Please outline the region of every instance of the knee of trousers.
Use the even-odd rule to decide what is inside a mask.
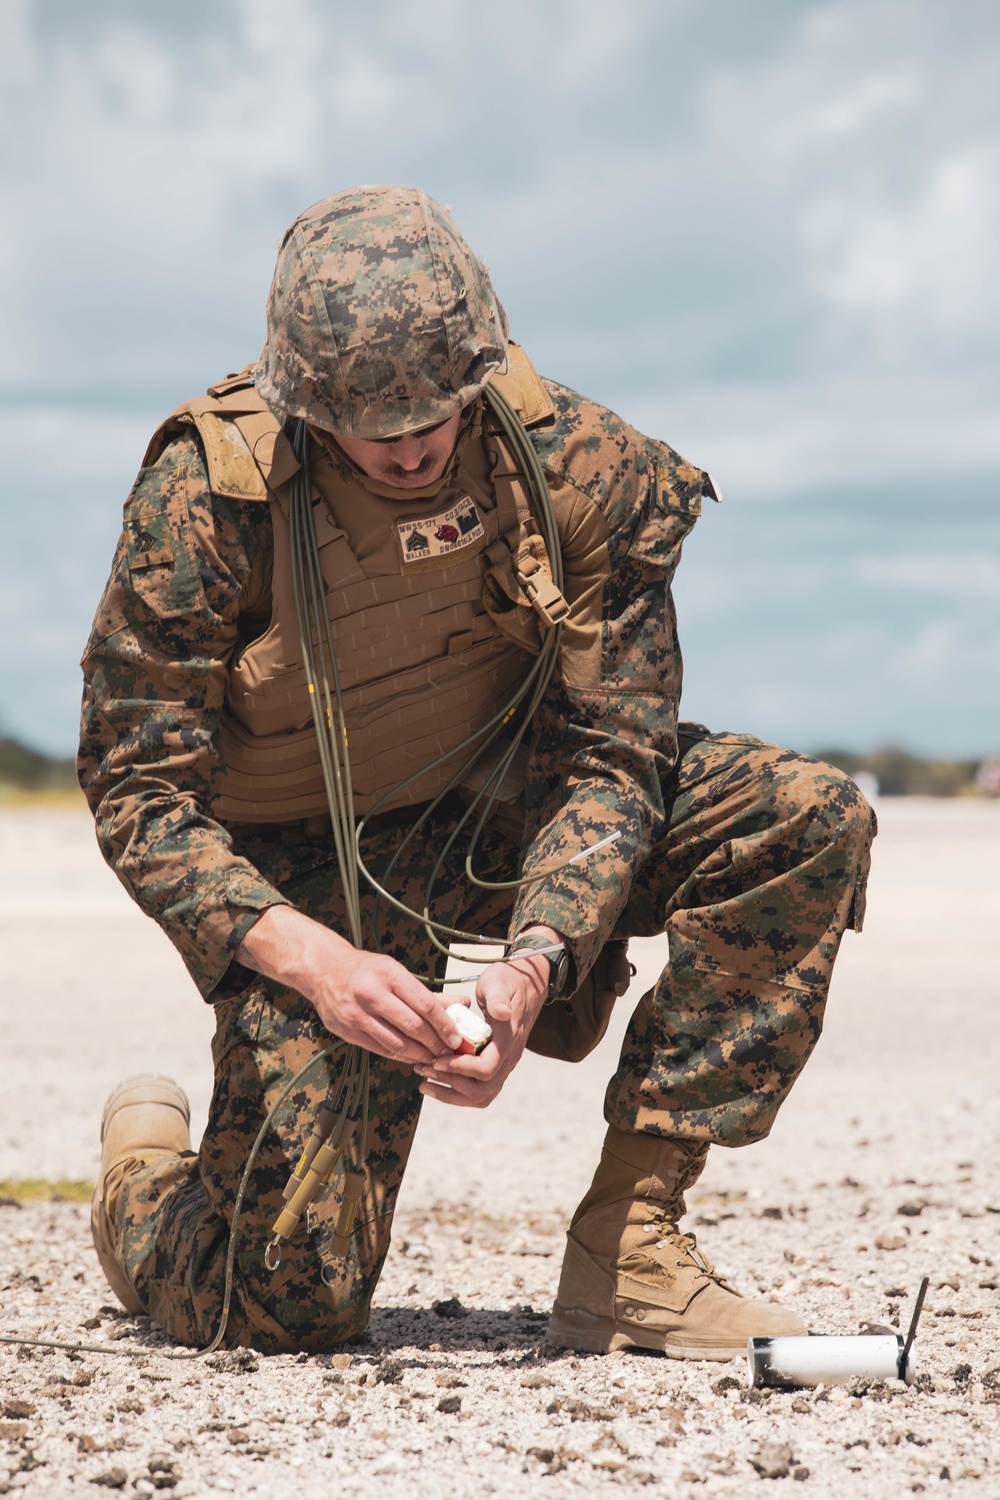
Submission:
[[[369,1320],[370,1308],[385,1251],[374,1262],[355,1243],[344,1260],[323,1260],[311,1244],[290,1253],[287,1246],[282,1264],[272,1274],[261,1264],[241,1277],[237,1299],[238,1307],[228,1339],[247,1344],[264,1353],[302,1352],[323,1353],[364,1332]]]
[[[808,757],[800,757],[794,769],[790,767],[782,779],[779,802],[783,820],[806,823],[813,842],[855,846],[859,856],[864,854],[871,842],[874,829],[874,814],[862,791],[850,776],[834,767]]]

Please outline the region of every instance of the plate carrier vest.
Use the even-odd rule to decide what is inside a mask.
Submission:
[[[458,749],[470,734],[485,727],[523,679],[531,653],[538,650],[541,627],[566,616],[566,602],[552,583],[545,547],[529,505],[527,485],[494,413],[485,405],[482,432],[471,432],[452,476],[429,498],[373,494],[342,457],[311,438],[310,476],[314,522],[344,705],[356,815],[361,815],[415,772],[423,773],[386,800],[381,810],[425,801],[439,794],[471,751]],[[274,542],[271,624],[235,654],[220,723],[221,776],[213,811],[225,822],[279,823],[324,815],[328,809],[296,619],[290,558],[287,483],[299,468],[280,419],[258,395],[250,367],[177,408],[154,435],[143,463],[153,465],[169,441],[191,425],[201,438],[212,493],[239,501],[270,503]],[[552,419],[555,407],[525,354],[512,342],[507,373],[493,378],[527,427]],[[350,520],[360,506],[384,537],[363,565],[336,517]],[[414,558],[405,545],[424,520],[436,527],[439,551]],[[426,532],[415,549],[426,552]],[[445,764],[424,770],[441,755]]]

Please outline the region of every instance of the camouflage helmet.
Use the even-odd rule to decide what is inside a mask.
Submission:
[[[486,271],[441,206],[418,190],[400,186],[365,186],[336,194],[313,205],[293,222],[281,241],[267,308],[267,338],[255,371],[258,390],[273,407],[332,432],[364,439],[386,439],[439,423],[467,406],[506,359],[508,324]]]

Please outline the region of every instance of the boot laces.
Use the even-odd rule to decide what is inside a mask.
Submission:
[[[725,1285],[725,1278],[716,1271],[714,1266],[697,1243],[696,1236],[693,1232],[681,1232],[675,1222],[667,1217],[665,1209],[659,1208],[653,1213],[653,1222],[665,1232],[655,1242],[655,1248],[660,1249],[672,1247],[688,1258],[707,1275],[721,1284]]]

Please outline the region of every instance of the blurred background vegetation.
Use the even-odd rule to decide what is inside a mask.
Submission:
[[[74,793],[79,794],[74,761],[69,758],[54,758],[33,749],[14,738],[0,736],[0,802],[19,801],[28,797],[59,798]]]
[[[977,795],[1000,795],[1000,760],[972,760],[930,759],[915,755],[901,747],[888,745],[866,754],[835,747],[822,747],[813,754],[853,776],[865,772],[864,788],[885,796],[916,795],[942,797]],[[52,757],[38,751],[14,738],[0,736],[0,801],[22,800],[28,797],[54,798],[79,792],[73,759]]]
[[[821,759],[854,776],[863,771],[874,777],[879,796],[919,795],[941,797],[991,794],[992,767],[1000,771],[1000,764],[994,761],[933,759],[917,756],[898,746],[888,745],[867,754],[860,754],[838,748],[821,748],[814,752]]]

